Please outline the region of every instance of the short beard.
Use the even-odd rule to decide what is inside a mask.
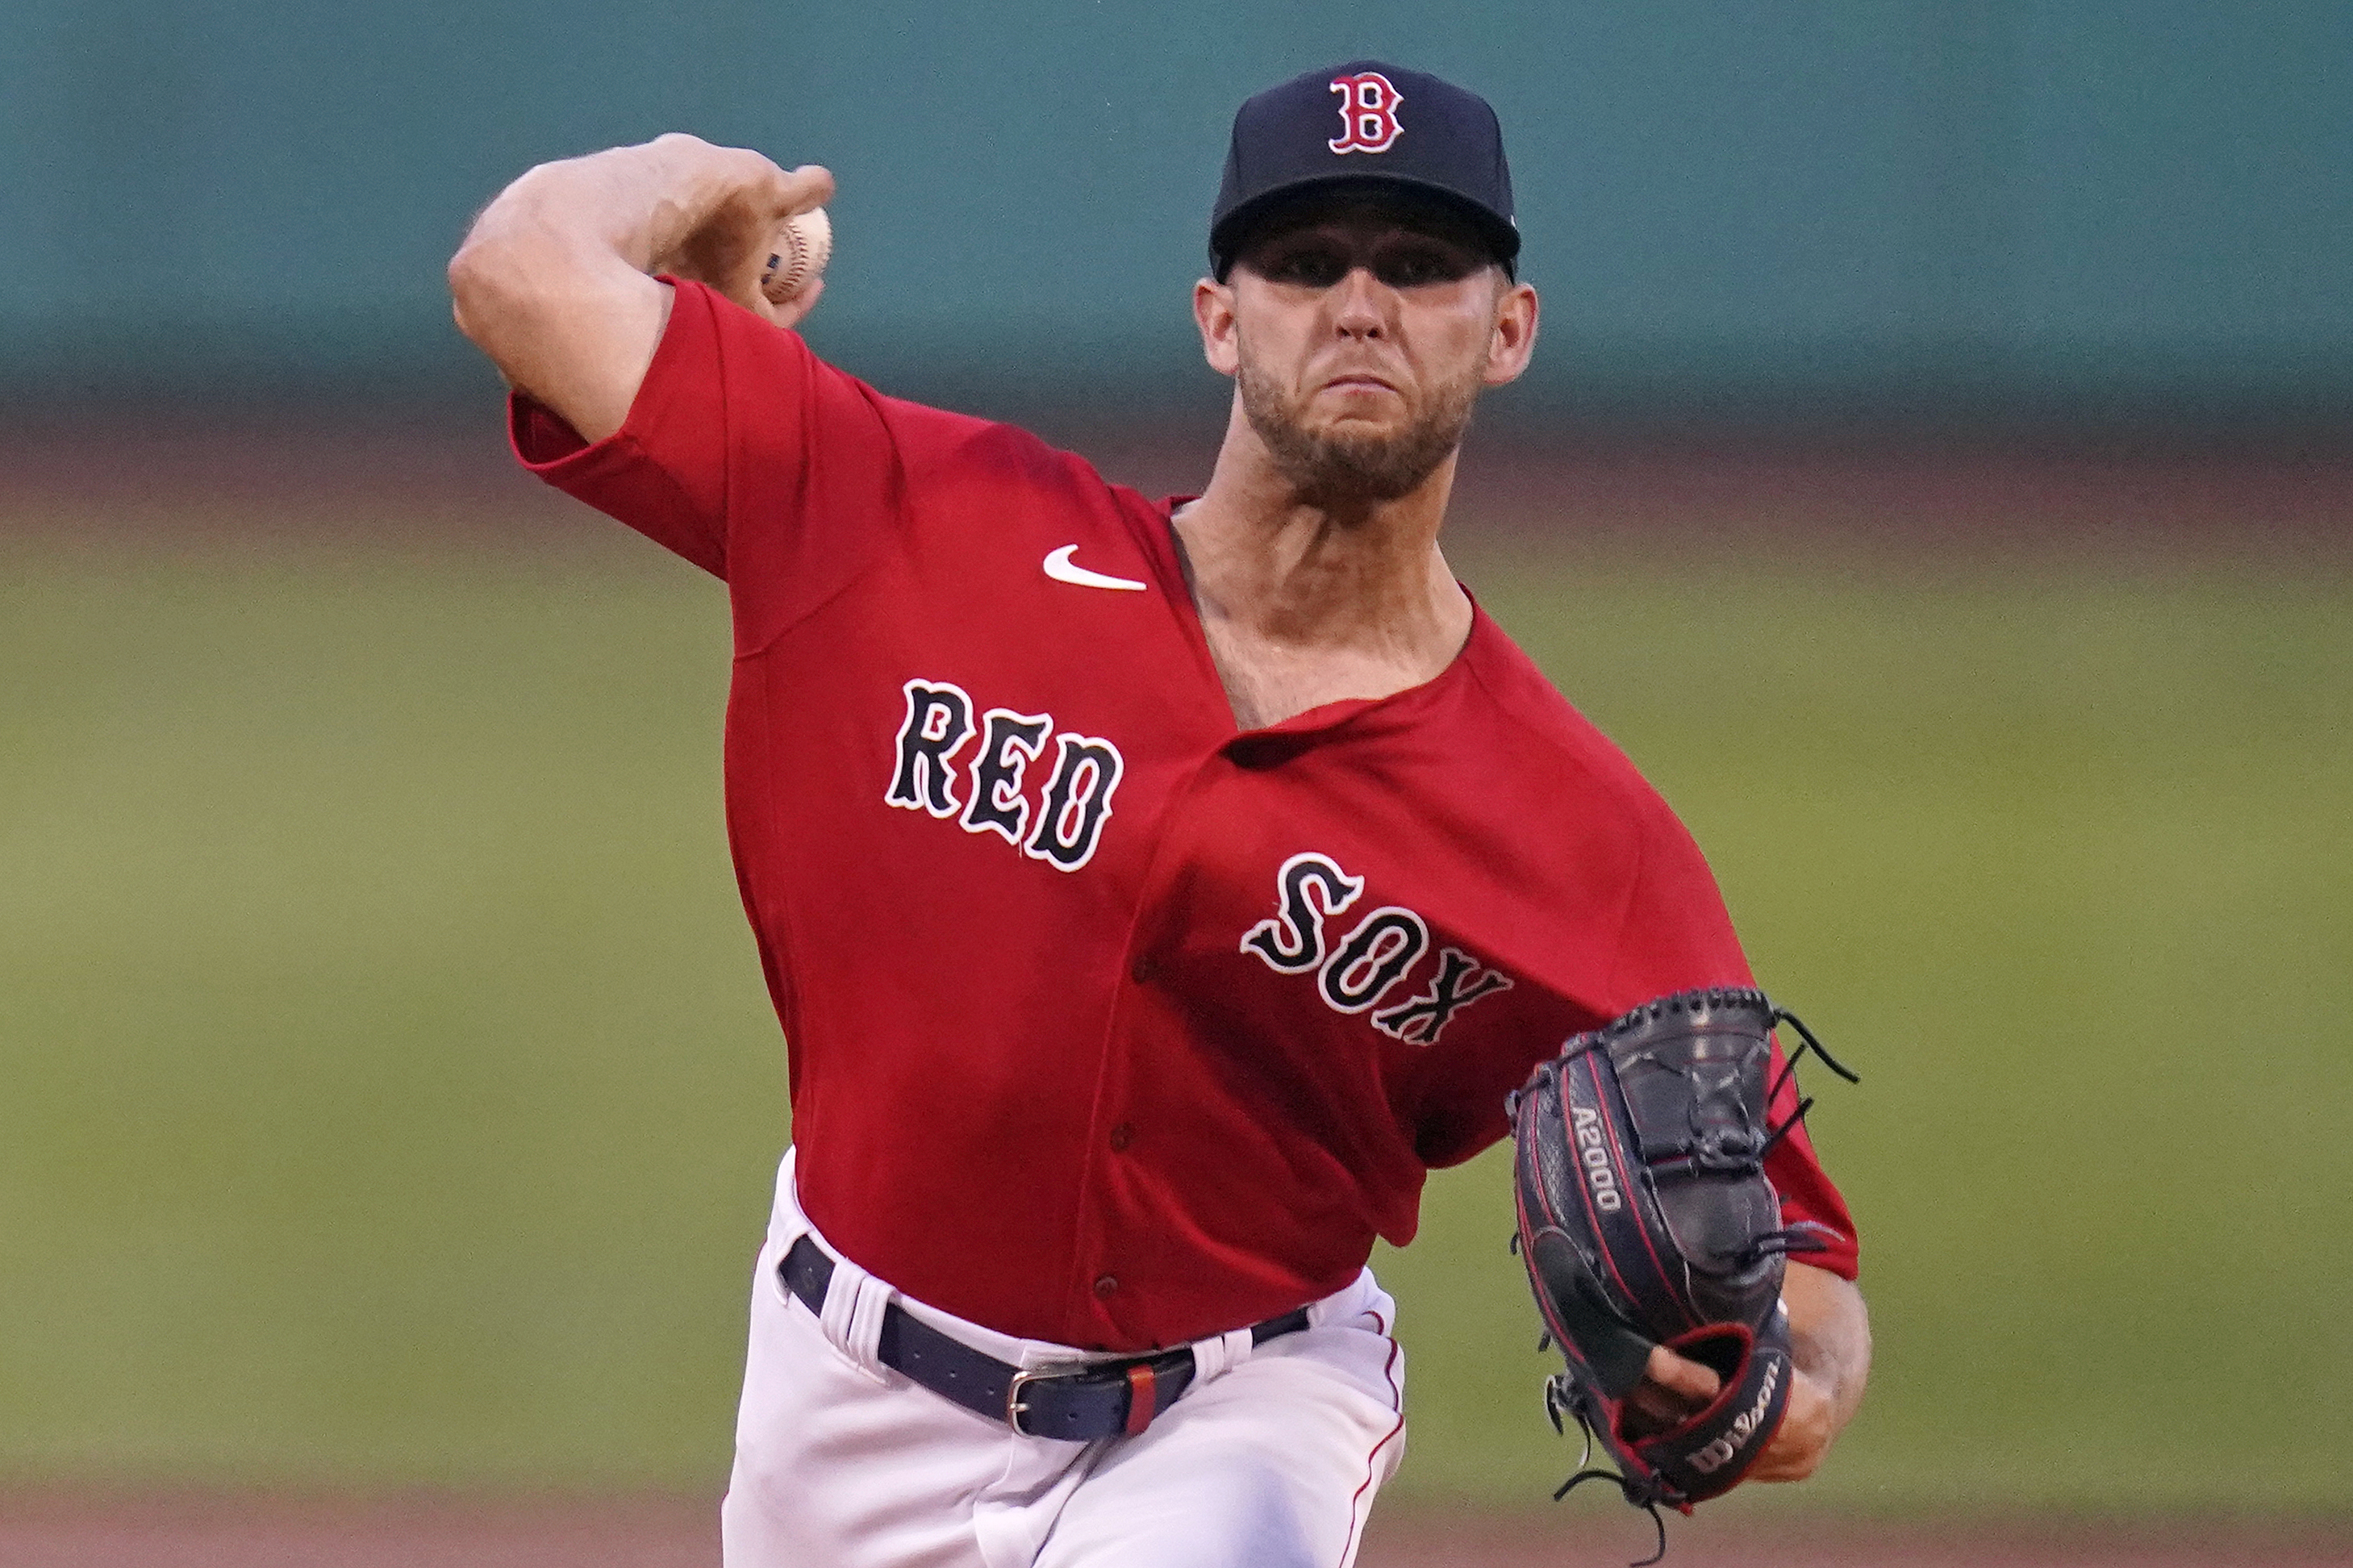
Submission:
[[[1402,430],[1393,434],[1313,432],[1304,426],[1294,405],[1245,359],[1237,368],[1237,385],[1245,417],[1272,457],[1278,471],[1303,501],[1330,510],[1397,500],[1415,490],[1461,446],[1482,383],[1475,372],[1436,390],[1428,405]]]

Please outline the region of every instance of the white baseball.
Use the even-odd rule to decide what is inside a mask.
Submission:
[[[762,273],[761,285],[764,296],[773,303],[784,304],[804,290],[824,270],[829,259],[832,242],[830,223],[824,209],[820,206],[791,216],[778,231]]]

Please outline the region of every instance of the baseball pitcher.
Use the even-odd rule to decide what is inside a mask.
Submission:
[[[1273,86],[1238,111],[1191,307],[1207,361],[1236,384],[1221,451],[1200,495],[1149,500],[1018,429],[892,398],[817,358],[794,329],[823,290],[804,239],[831,177],[680,135],[530,170],[487,207],[449,268],[458,321],[510,382],[513,447],[530,470],[725,580],[734,637],[724,765],[732,855],[791,1058],[792,1130],[751,1292],[748,1355],[723,1530],[728,1568],[1345,1568],[1405,1442],[1404,1378],[1391,1302],[1366,1268],[1376,1237],[1410,1241],[1425,1174],[1505,1139],[1533,1073],[1653,998],[1753,984],[1708,866],[1666,805],[1457,584],[1438,540],[1473,404],[1527,366],[1538,335],[1497,117],[1481,98],[1422,72],[1357,60]],[[1743,1203],[1744,1356],[1778,1354],[1779,1405],[1745,1427],[1734,1478],[1794,1479],[1811,1470],[1861,1398],[1869,1353],[1852,1222],[1798,1121],[1798,1090],[1768,1020],[1748,1047],[1683,1047],[1664,1104],[1709,1127]],[[1611,1297],[1585,1317],[1547,1307],[1557,1337],[1601,1321],[1615,1356],[1593,1413],[1630,1445],[1659,1433],[1732,1431],[1753,1378],[1715,1337]],[[1550,1282],[1583,1301],[1571,1255],[1607,1273],[1610,1253],[1557,1213],[1530,1227]],[[1616,1182],[1666,1190],[1684,1168],[1651,1122],[1627,1115]],[[1718,1261],[1674,1221],[1662,1233],[1700,1268]]]

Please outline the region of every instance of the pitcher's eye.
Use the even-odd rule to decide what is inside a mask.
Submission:
[[[1334,286],[1345,277],[1349,268],[1349,258],[1335,247],[1305,243],[1281,247],[1261,260],[1254,269],[1270,281],[1301,287],[1320,289]]]
[[[1482,263],[1469,252],[1457,247],[1433,242],[1409,242],[1384,247],[1374,263],[1374,274],[1381,282],[1394,288],[1409,288],[1459,280],[1475,271]]]

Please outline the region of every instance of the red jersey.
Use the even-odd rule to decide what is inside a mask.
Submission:
[[[727,820],[741,889],[788,1044],[801,1202],[842,1252],[911,1296],[1005,1333],[1128,1352],[1174,1344],[1276,1315],[1346,1285],[1380,1237],[1409,1240],[1427,1168],[1461,1162],[1505,1135],[1504,1096],[1569,1037],[1662,992],[1752,982],[1710,870],[1669,807],[1484,615],[1437,679],[1383,700],[1327,704],[1266,730],[1238,731],[1179,563],[1168,511],[1018,429],[884,397],[705,288],[685,282],[624,428],[592,446],[525,398],[511,411],[517,453],[534,471],[727,581],[735,647],[726,733]],[[1768,1168],[1788,1218],[1824,1225],[1837,1241],[1808,1260],[1852,1276],[1852,1223],[1801,1131],[1776,1147]]]

